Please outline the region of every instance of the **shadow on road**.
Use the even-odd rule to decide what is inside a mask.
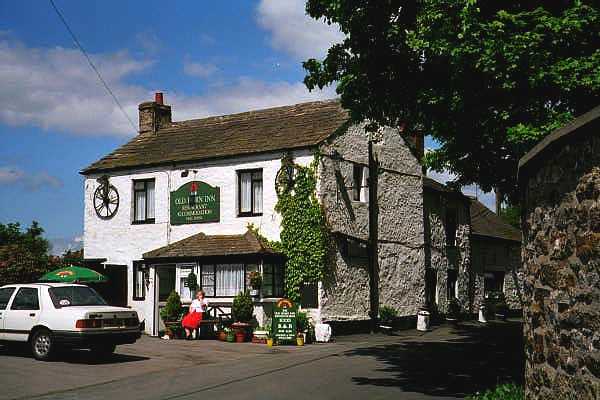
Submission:
[[[56,358],[48,362],[62,362],[74,364],[96,365],[113,364],[118,364],[148,360],[148,357],[119,354],[118,352],[106,357],[100,358],[87,350],[64,350],[55,357]],[[0,346],[0,356],[20,357],[34,359],[28,346],[24,345],[13,345],[11,346]]]
[[[362,356],[373,357],[385,366],[379,370],[392,376],[388,378],[353,377],[353,382],[358,385],[368,385],[398,387],[407,392],[416,392],[430,395],[463,397],[473,393],[491,388],[499,383],[512,382],[523,384],[524,360],[522,330],[522,325],[517,322],[506,322],[485,326],[479,326],[472,324],[459,325],[452,328],[452,333],[447,340],[423,341],[406,341],[395,344],[360,348],[347,352],[346,357]]]

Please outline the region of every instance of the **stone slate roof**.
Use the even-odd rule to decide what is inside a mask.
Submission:
[[[521,231],[506,222],[500,217],[489,209],[475,198],[469,197],[470,201],[471,229],[471,234],[479,236],[483,236],[512,241],[521,243]]]
[[[165,165],[181,162],[199,161],[275,151],[305,148],[315,146],[334,133],[350,117],[337,100],[304,103],[222,116],[176,122],[155,132],[148,132],[140,134],[124,145],[81,171],[83,175],[112,170]]]
[[[588,112],[576,118],[568,124],[552,132],[542,140],[532,149],[519,160],[519,176],[520,178],[527,166],[542,155],[550,151],[553,147],[558,146],[569,139],[572,135],[579,134],[597,134],[597,129],[600,128],[600,106],[597,106]]]
[[[210,236],[203,233],[196,234],[166,246],[144,253],[143,258],[147,259],[166,258],[189,257],[223,256],[236,255],[263,254],[275,254],[275,251],[265,243],[252,231],[248,230],[245,234],[235,235],[216,235]]]

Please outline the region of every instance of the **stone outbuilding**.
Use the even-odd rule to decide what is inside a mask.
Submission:
[[[522,252],[525,274],[525,289],[524,323],[526,363],[525,383],[527,399],[600,399],[600,107],[596,107],[566,126],[551,133],[519,161],[519,182],[522,194],[523,213],[522,218],[524,242]]]

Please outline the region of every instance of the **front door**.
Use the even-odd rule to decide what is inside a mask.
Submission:
[[[167,299],[170,293],[175,290],[176,284],[176,272],[175,265],[163,265],[155,267],[154,300],[154,307],[155,311],[153,329],[153,335],[157,336],[164,330],[164,326],[160,317],[160,311],[166,304]]]
[[[19,341],[27,341],[31,330],[37,323],[40,317],[40,309],[39,292],[38,288],[23,287],[19,288],[10,305],[9,309],[4,311],[4,325],[5,339]]]
[[[4,315],[9,303],[12,296],[16,288],[10,287],[0,289],[0,340],[5,339],[4,326]]]

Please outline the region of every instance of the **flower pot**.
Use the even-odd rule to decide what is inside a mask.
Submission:
[[[296,339],[297,346],[304,346],[304,337],[302,336],[297,336]]]
[[[218,340],[222,341],[226,341],[227,339],[227,333],[223,331],[219,331],[218,334]]]
[[[266,341],[268,347],[272,347],[274,343],[274,342],[273,338],[268,338]]]
[[[237,343],[241,343],[245,342],[245,334],[242,332],[237,332],[235,335],[235,340]]]
[[[235,335],[231,332],[226,335],[226,341],[231,343],[234,342],[235,342]]]

